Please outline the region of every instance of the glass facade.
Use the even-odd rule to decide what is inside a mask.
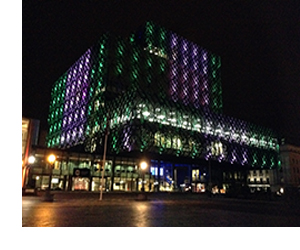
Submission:
[[[63,150],[43,149],[36,146],[32,153],[35,158],[35,162],[29,165],[29,173],[26,182],[26,186],[29,188],[35,188],[43,190],[47,189],[49,186],[49,177],[51,173],[51,190],[78,191],[92,191],[99,192],[101,187],[102,175],[102,155],[95,155],[79,153],[68,153]],[[144,181],[145,191],[153,191],[155,179],[148,167],[144,174],[139,166],[139,162],[133,159],[117,157],[119,158],[111,160],[110,159],[106,160],[104,172],[104,179],[103,191],[113,191],[136,192],[140,191],[142,187],[142,181]],[[54,154],[56,157],[56,161],[52,167],[47,161],[47,158],[50,154]]]
[[[49,148],[65,148],[82,146],[86,152],[95,153],[103,152],[103,139],[105,131],[109,128],[108,152],[109,158],[124,156],[134,159],[138,162],[143,155],[147,155],[151,166],[149,174],[145,176],[148,190],[155,190],[157,185],[166,190],[179,189],[181,184],[190,184],[194,180],[192,189],[202,191],[204,180],[203,170],[209,161],[239,166],[243,169],[275,169],[279,167],[278,152],[279,148],[276,134],[270,129],[255,125],[223,114],[222,109],[221,60],[219,56],[151,22],[148,23],[125,39],[105,35],[81,57],[54,84],[49,112],[49,132],[46,143]],[[115,190],[137,191],[140,184],[138,170],[134,164],[117,165],[107,173],[106,185]],[[96,176],[91,181],[78,180],[78,187],[100,187]],[[176,166],[179,157],[182,161],[183,166]],[[181,159],[194,160],[194,162],[187,164]],[[200,165],[194,169],[193,164]],[[205,162],[201,165],[197,162]]]

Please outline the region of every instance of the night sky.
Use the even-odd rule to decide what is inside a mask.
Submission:
[[[135,0],[125,0],[121,1],[111,0],[104,1],[88,0],[82,1],[70,0],[36,1],[25,0],[22,7],[22,116],[41,120],[41,129],[47,129],[47,118],[52,84],[91,46],[97,41],[104,32],[109,32],[116,35],[127,36],[147,21],[150,20],[212,51],[221,56],[222,66],[222,80],[224,113],[228,115],[274,129],[289,142],[300,146],[300,1],[253,1],[236,1],[164,0],[157,1]]]

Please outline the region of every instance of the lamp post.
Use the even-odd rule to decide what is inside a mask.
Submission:
[[[145,178],[145,170],[146,170],[148,166],[147,162],[143,161],[142,161],[140,165],[140,167],[142,171],[142,187],[141,191],[144,192],[145,192],[145,188],[144,184]]]
[[[51,184],[52,176],[53,166],[55,162],[56,158],[57,157],[53,154],[50,154],[47,159],[50,164],[50,170],[49,177],[48,188],[46,190],[44,200],[47,201],[53,201],[53,195],[50,193],[51,189]]]
[[[140,169],[142,173],[142,186],[141,190],[142,192],[137,194],[137,200],[142,201],[143,201],[147,200],[147,196],[145,192],[145,187],[144,183],[145,179],[145,170],[147,169],[148,165],[146,161],[142,161],[140,164]]]
[[[106,159],[107,143],[109,133],[110,119],[110,115],[108,110],[107,124],[106,122],[105,137],[104,145],[103,160],[103,165],[101,179],[101,184],[100,195],[99,200],[102,201],[103,192],[104,180],[105,163]]]

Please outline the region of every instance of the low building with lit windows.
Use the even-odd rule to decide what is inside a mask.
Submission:
[[[248,179],[248,185],[251,191],[254,192],[256,191],[263,192],[270,190],[271,188],[275,188],[274,191],[278,191],[280,182],[278,172],[275,172],[269,169],[257,169],[255,170],[249,170]]]
[[[22,117],[22,188],[25,188],[28,183],[28,178],[26,178],[28,175],[29,168],[28,167],[32,160],[33,159],[29,157],[32,155],[32,146],[37,145],[38,143],[39,135],[40,121],[35,119],[31,119],[24,117]]]
[[[105,171],[105,185],[109,190],[139,191],[141,182],[139,164],[143,160],[147,160],[148,166],[145,181],[147,191],[163,191],[188,190],[200,192],[215,185],[223,192],[237,186],[247,186],[259,182],[267,189],[270,185],[270,178],[255,178],[249,171],[268,173],[277,171],[280,166],[279,157],[279,145],[276,133],[269,129],[225,115],[222,111],[221,58],[208,50],[160,26],[149,22],[127,38],[114,37],[105,33],[95,45],[90,48],[54,83],[51,95],[51,103],[49,109],[47,147],[54,150],[62,150],[61,162],[55,168],[58,172],[58,182],[63,181],[62,187],[73,182],[69,187],[74,189],[99,190],[99,172],[105,144],[104,137],[108,131],[108,138]],[[84,162],[76,165],[72,157],[68,160],[64,158],[63,151],[76,150],[89,155]],[[81,169],[89,169],[83,177],[81,173]]]

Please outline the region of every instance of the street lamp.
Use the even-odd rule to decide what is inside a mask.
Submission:
[[[50,154],[47,159],[50,164],[50,172],[49,177],[48,188],[46,190],[44,200],[47,201],[53,201],[53,195],[50,194],[51,188],[52,172],[53,166],[56,159],[56,156],[54,154]]]
[[[147,169],[148,165],[146,161],[142,161],[140,164],[140,167],[142,171],[142,192],[145,192],[144,182],[145,178],[145,170]]]
[[[54,154],[50,154],[48,157],[48,162],[50,163],[50,167],[49,182],[48,186],[49,192],[51,188],[52,172],[53,166],[56,159],[56,156]]]
[[[148,167],[148,163],[145,161],[141,161],[143,162],[140,162],[139,166],[140,170],[142,173],[142,187],[141,191],[143,192],[139,193],[138,192],[137,199],[137,200],[142,201],[148,200],[147,199],[147,193],[145,193],[144,180],[145,182],[145,171]]]
[[[53,154],[52,154],[48,156],[48,161],[51,165],[52,166],[56,159],[56,156]]]
[[[35,161],[35,157],[34,156],[30,156],[28,159],[28,163],[31,164],[33,164]]]

